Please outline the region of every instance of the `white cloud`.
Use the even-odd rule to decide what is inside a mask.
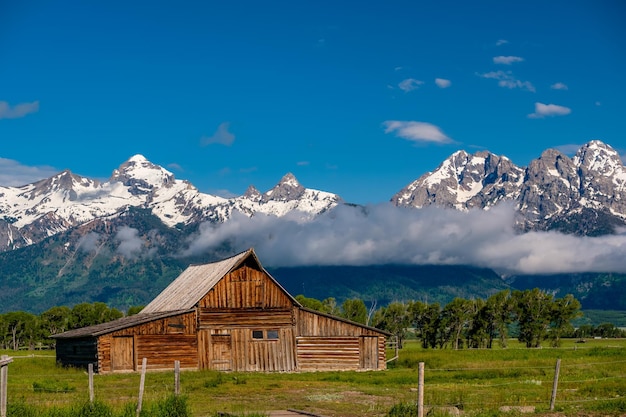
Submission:
[[[90,232],[80,238],[77,244],[77,248],[84,252],[90,253],[96,251],[100,245],[102,236],[96,232]]]
[[[566,84],[559,82],[556,83],[550,86],[551,89],[558,90],[568,90],[568,86]]]
[[[493,62],[496,64],[511,65],[512,63],[519,62],[523,62],[524,60],[523,58],[515,56],[498,56],[493,58]]]
[[[451,81],[447,79],[437,78],[435,79],[435,83],[438,87],[443,88],[447,88],[451,86]]]
[[[414,121],[398,121],[391,120],[383,122],[385,133],[390,133],[395,132],[396,136],[405,139],[420,143],[423,142],[446,143],[451,143],[452,139],[445,135],[440,128],[430,123]]]
[[[498,80],[498,86],[511,89],[518,88],[532,92],[536,91],[532,83],[527,81],[523,81],[516,79],[513,75],[511,71],[503,71],[494,71],[486,73],[477,73],[477,75],[483,78],[489,79],[493,79]]]
[[[29,166],[23,165],[17,161],[0,157],[0,185],[7,186],[21,186],[35,182],[45,178],[48,178],[58,173],[60,170],[50,166]]]
[[[217,143],[217,144],[221,144],[226,146],[230,146],[234,143],[235,137],[233,134],[228,131],[230,124],[229,122],[222,122],[218,127],[217,131],[210,137],[201,137],[201,145],[204,146]]]
[[[556,116],[561,116],[566,115],[571,113],[571,109],[567,107],[562,106],[553,104],[545,104],[537,102],[535,104],[535,112],[528,115],[529,118],[540,118]]]
[[[472,265],[490,268],[502,273],[554,273],[603,271],[626,272],[626,234],[597,237],[582,237],[551,232],[536,232],[517,234],[513,227],[515,211],[511,205],[500,205],[488,211],[476,210],[465,212],[428,207],[420,210],[399,208],[388,203],[364,207],[340,206],[310,222],[302,222],[299,216],[278,218],[271,216],[257,215],[251,218],[238,214],[222,225],[206,223],[201,226],[198,233],[190,238],[185,254],[198,254],[219,249],[224,241],[231,242],[234,250],[241,251],[253,246],[266,266],[331,265],[415,264]]]
[[[422,81],[411,78],[409,78],[402,81],[398,84],[398,87],[402,90],[406,92],[409,92],[419,88],[419,86],[425,83]]]
[[[4,101],[0,101],[0,119],[11,119],[24,117],[28,114],[37,112],[39,109],[39,102],[37,101],[32,102],[28,103],[22,103],[12,106],[10,106],[8,102]]]
[[[179,171],[184,171],[184,170],[180,164],[176,163],[169,163],[167,166],[168,168]]]
[[[509,43],[509,41],[502,39],[501,39],[496,42],[496,46],[499,46],[504,45]]]
[[[127,226],[122,226],[115,235],[115,240],[119,242],[119,245],[116,250],[120,254],[127,258],[132,259],[141,254],[144,243],[143,239],[138,234],[138,230]]]

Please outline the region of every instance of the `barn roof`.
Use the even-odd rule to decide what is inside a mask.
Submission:
[[[254,262],[258,268],[267,274],[283,291],[292,301],[296,305],[300,305],[268,272],[264,270],[253,249],[251,248],[246,251],[220,261],[203,264],[191,265],[186,269],[150,303],[138,314],[144,314],[193,308],[222,278],[245,262],[250,260]]]
[[[121,318],[119,319],[104,323],[67,331],[59,334],[53,335],[50,337],[59,339],[89,337],[94,337],[131,327],[152,321],[186,313],[192,312],[195,310],[179,310],[177,311],[161,312],[145,314],[138,314]]]

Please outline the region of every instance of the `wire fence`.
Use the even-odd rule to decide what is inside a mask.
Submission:
[[[506,365],[481,367],[428,367],[427,362],[423,377],[422,407],[456,407],[460,409],[493,408],[530,406],[546,409],[555,405],[567,406],[616,401],[622,401],[626,404],[626,359],[604,361],[560,363],[560,375],[553,364],[537,364],[530,366],[510,366]],[[23,374],[10,373],[7,380],[0,379],[0,395],[4,395],[6,405],[7,391],[13,393],[35,392],[40,387],[40,395],[29,395],[27,402],[44,406],[59,406],[76,402],[77,395],[85,398],[88,391],[88,372],[75,369],[64,372],[42,372],[33,364],[33,371]],[[97,396],[121,401],[136,400],[139,388],[139,376],[136,372],[127,374],[97,375],[91,382]],[[154,398],[174,391],[174,377],[171,372],[152,372],[146,375],[145,397]],[[195,391],[210,387],[206,380],[200,380],[189,373],[184,382],[194,386]],[[34,355],[14,356],[14,363],[5,365],[4,369],[9,368],[17,361],[55,358],[53,355]],[[419,390],[417,375],[412,381],[404,381],[404,390],[412,392]],[[417,403],[420,392],[403,397]]]

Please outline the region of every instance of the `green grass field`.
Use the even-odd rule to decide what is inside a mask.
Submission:
[[[425,362],[425,380],[424,401],[427,406],[455,406],[470,416],[517,415],[497,411],[502,406],[535,406],[535,415],[584,416],[613,416],[626,415],[626,340],[604,339],[577,343],[565,340],[563,348],[526,349],[512,340],[508,349],[476,350],[423,350],[414,342],[408,342],[400,352],[398,361],[390,364],[387,371],[375,372],[265,373],[222,373],[207,371],[184,371],[181,376],[181,388],[191,407],[194,416],[209,416],[224,412],[241,415],[288,408],[302,410],[327,416],[385,416],[394,404],[415,402],[417,397],[418,363]],[[86,401],[88,397],[88,376],[84,370],[57,368],[54,353],[49,351],[0,352],[15,358],[9,366],[8,403],[23,403],[40,407],[62,407]],[[95,375],[95,399],[121,409],[138,399],[139,374]],[[144,398],[147,402],[161,400],[173,392],[174,371],[147,373]],[[556,361],[560,357],[561,363],[555,412],[549,414],[549,408]]]

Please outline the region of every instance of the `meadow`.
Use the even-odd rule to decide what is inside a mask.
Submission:
[[[512,339],[507,349],[456,350],[422,349],[417,342],[408,341],[400,352],[398,360],[389,364],[389,370],[377,372],[259,373],[222,373],[211,371],[182,371],[181,376],[181,389],[194,416],[212,416],[222,413],[237,415],[262,415],[270,410],[295,409],[327,416],[386,416],[394,405],[415,403],[417,398],[418,362],[425,362],[424,404],[428,407],[456,407],[468,416],[518,415],[520,411],[506,412],[498,411],[502,406],[521,407],[534,407],[534,415],[555,416],[626,416],[626,339],[592,339],[582,343],[566,339],[561,348],[527,349]],[[15,359],[9,366],[8,387],[8,405],[25,404],[42,409],[70,407],[88,400],[88,376],[85,370],[58,368],[52,351],[2,351]],[[95,399],[121,410],[137,402],[140,375],[135,373],[94,376]],[[146,375],[144,401],[148,404],[162,401],[174,392],[174,375],[173,371],[150,372]],[[555,410],[549,411],[556,360],[561,359]]]

